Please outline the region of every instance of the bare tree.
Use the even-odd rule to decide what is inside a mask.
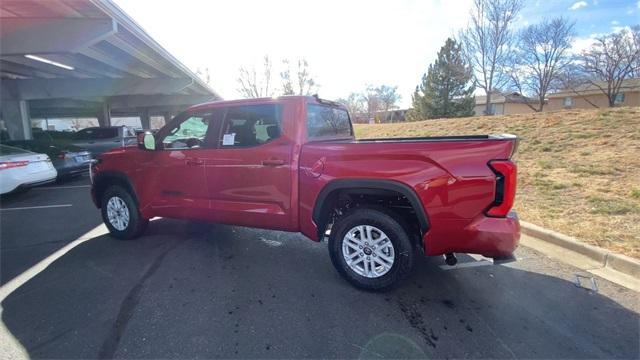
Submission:
[[[374,89],[380,102],[381,111],[382,110],[386,112],[393,109],[397,109],[397,102],[401,100],[401,95],[397,93],[397,86],[382,85]]]
[[[280,73],[282,84],[282,91],[283,95],[311,95],[317,91],[317,86],[314,79],[311,76],[308,70],[308,62],[304,59],[298,59],[297,64],[296,79],[292,79],[290,61],[286,59],[283,61],[284,71]]]
[[[364,93],[363,93],[361,98],[363,102],[368,119],[374,119],[378,121],[384,120],[377,117],[377,112],[384,112],[384,116],[386,117],[388,112],[389,111],[397,108],[397,102],[400,101],[401,97],[397,92],[397,86],[394,87],[386,85],[381,85],[377,87],[369,85]],[[391,116],[391,121],[393,121],[393,116]]]
[[[368,86],[366,91],[362,95],[362,99],[364,103],[365,107],[365,112],[367,115],[367,120],[370,121],[375,118],[376,113],[380,110],[381,102],[377,92],[376,92],[374,87]]]
[[[365,106],[362,95],[358,93],[353,92],[346,98],[341,98],[336,101],[340,103],[344,104],[347,108],[351,116],[354,117],[358,114],[365,113]]]
[[[593,87],[601,91],[608,99],[608,103],[610,107],[615,106],[617,98],[625,79],[638,75],[640,72],[640,26],[637,25],[629,30],[627,29],[598,38],[589,50],[583,52],[580,58],[580,65],[589,86]]]
[[[254,65],[250,70],[242,66],[239,70],[238,82],[240,86],[237,91],[246,98],[256,98],[273,96],[274,93],[270,86],[272,74],[272,64],[267,54],[266,56],[265,54],[262,71],[259,75]]]
[[[522,30],[519,35],[518,44],[515,50],[514,64],[511,74],[513,85],[521,94],[534,96],[538,100],[537,108],[527,101],[523,102],[537,113],[543,111],[546,95],[553,85],[557,86],[560,82],[560,75],[571,62],[571,58],[568,53],[573,35],[573,23],[561,17],[550,20],[545,20],[538,24],[531,25]]]
[[[510,79],[505,68],[510,64],[512,46],[514,41],[514,35],[512,29],[512,25],[523,6],[523,0],[474,0],[475,7],[471,12],[471,21],[468,27],[460,33],[460,39],[463,44],[468,61],[475,74],[475,85],[485,91],[486,95],[485,113],[490,114],[491,95],[494,89],[500,89],[507,85]]]
[[[83,129],[89,127],[99,126],[97,119],[83,118],[69,118],[71,124],[69,127],[74,131],[78,131]]]

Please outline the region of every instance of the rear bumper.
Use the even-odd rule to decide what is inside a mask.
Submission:
[[[66,166],[58,168],[57,169],[58,175],[59,177],[70,176],[87,173],[89,172],[89,163],[87,162],[88,163],[81,164],[74,166]]]
[[[56,177],[54,177],[49,179],[32,182],[23,184],[22,184],[17,188],[30,188],[55,182],[56,181]]]
[[[57,176],[57,171],[52,166],[48,169],[35,173],[28,173],[22,170],[13,171],[13,169],[3,170],[2,178],[0,180],[0,194],[3,194],[11,192],[17,189],[21,189],[33,187],[55,181]]]
[[[475,218],[470,222],[466,220],[446,220],[437,222],[423,237],[423,246],[427,255],[440,255],[448,253],[474,253],[489,257],[503,257],[511,255],[518,246],[520,237],[520,225],[516,212],[511,212],[506,218],[495,218],[482,215]]]

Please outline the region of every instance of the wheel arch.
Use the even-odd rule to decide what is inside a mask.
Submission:
[[[99,209],[103,205],[101,204],[103,195],[107,188],[112,185],[118,185],[128,190],[136,203],[136,205],[139,205],[139,201],[134,185],[125,173],[113,171],[108,171],[104,172],[101,172],[95,176],[93,184],[93,189],[95,196],[96,204]]]
[[[319,239],[322,237],[330,220],[330,211],[338,205],[338,200],[341,194],[347,193],[369,195],[400,195],[407,199],[416,215],[421,234],[427,233],[429,227],[429,223],[426,212],[418,196],[414,190],[406,184],[392,180],[370,179],[338,179],[330,182],[323,187],[316,199],[312,214],[312,218],[317,227]]]

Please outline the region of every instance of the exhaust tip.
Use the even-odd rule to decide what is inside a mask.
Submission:
[[[450,266],[454,266],[456,265],[458,261],[454,253],[449,253],[445,254],[445,263]]]
[[[495,257],[493,259],[494,264],[498,265],[503,264],[509,263],[517,261],[516,257],[512,254],[511,254],[503,256]]]

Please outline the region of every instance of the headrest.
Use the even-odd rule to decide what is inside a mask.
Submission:
[[[279,137],[280,135],[280,130],[278,126],[276,125],[271,125],[266,128],[267,132],[267,136],[268,135],[270,139],[275,139]]]

